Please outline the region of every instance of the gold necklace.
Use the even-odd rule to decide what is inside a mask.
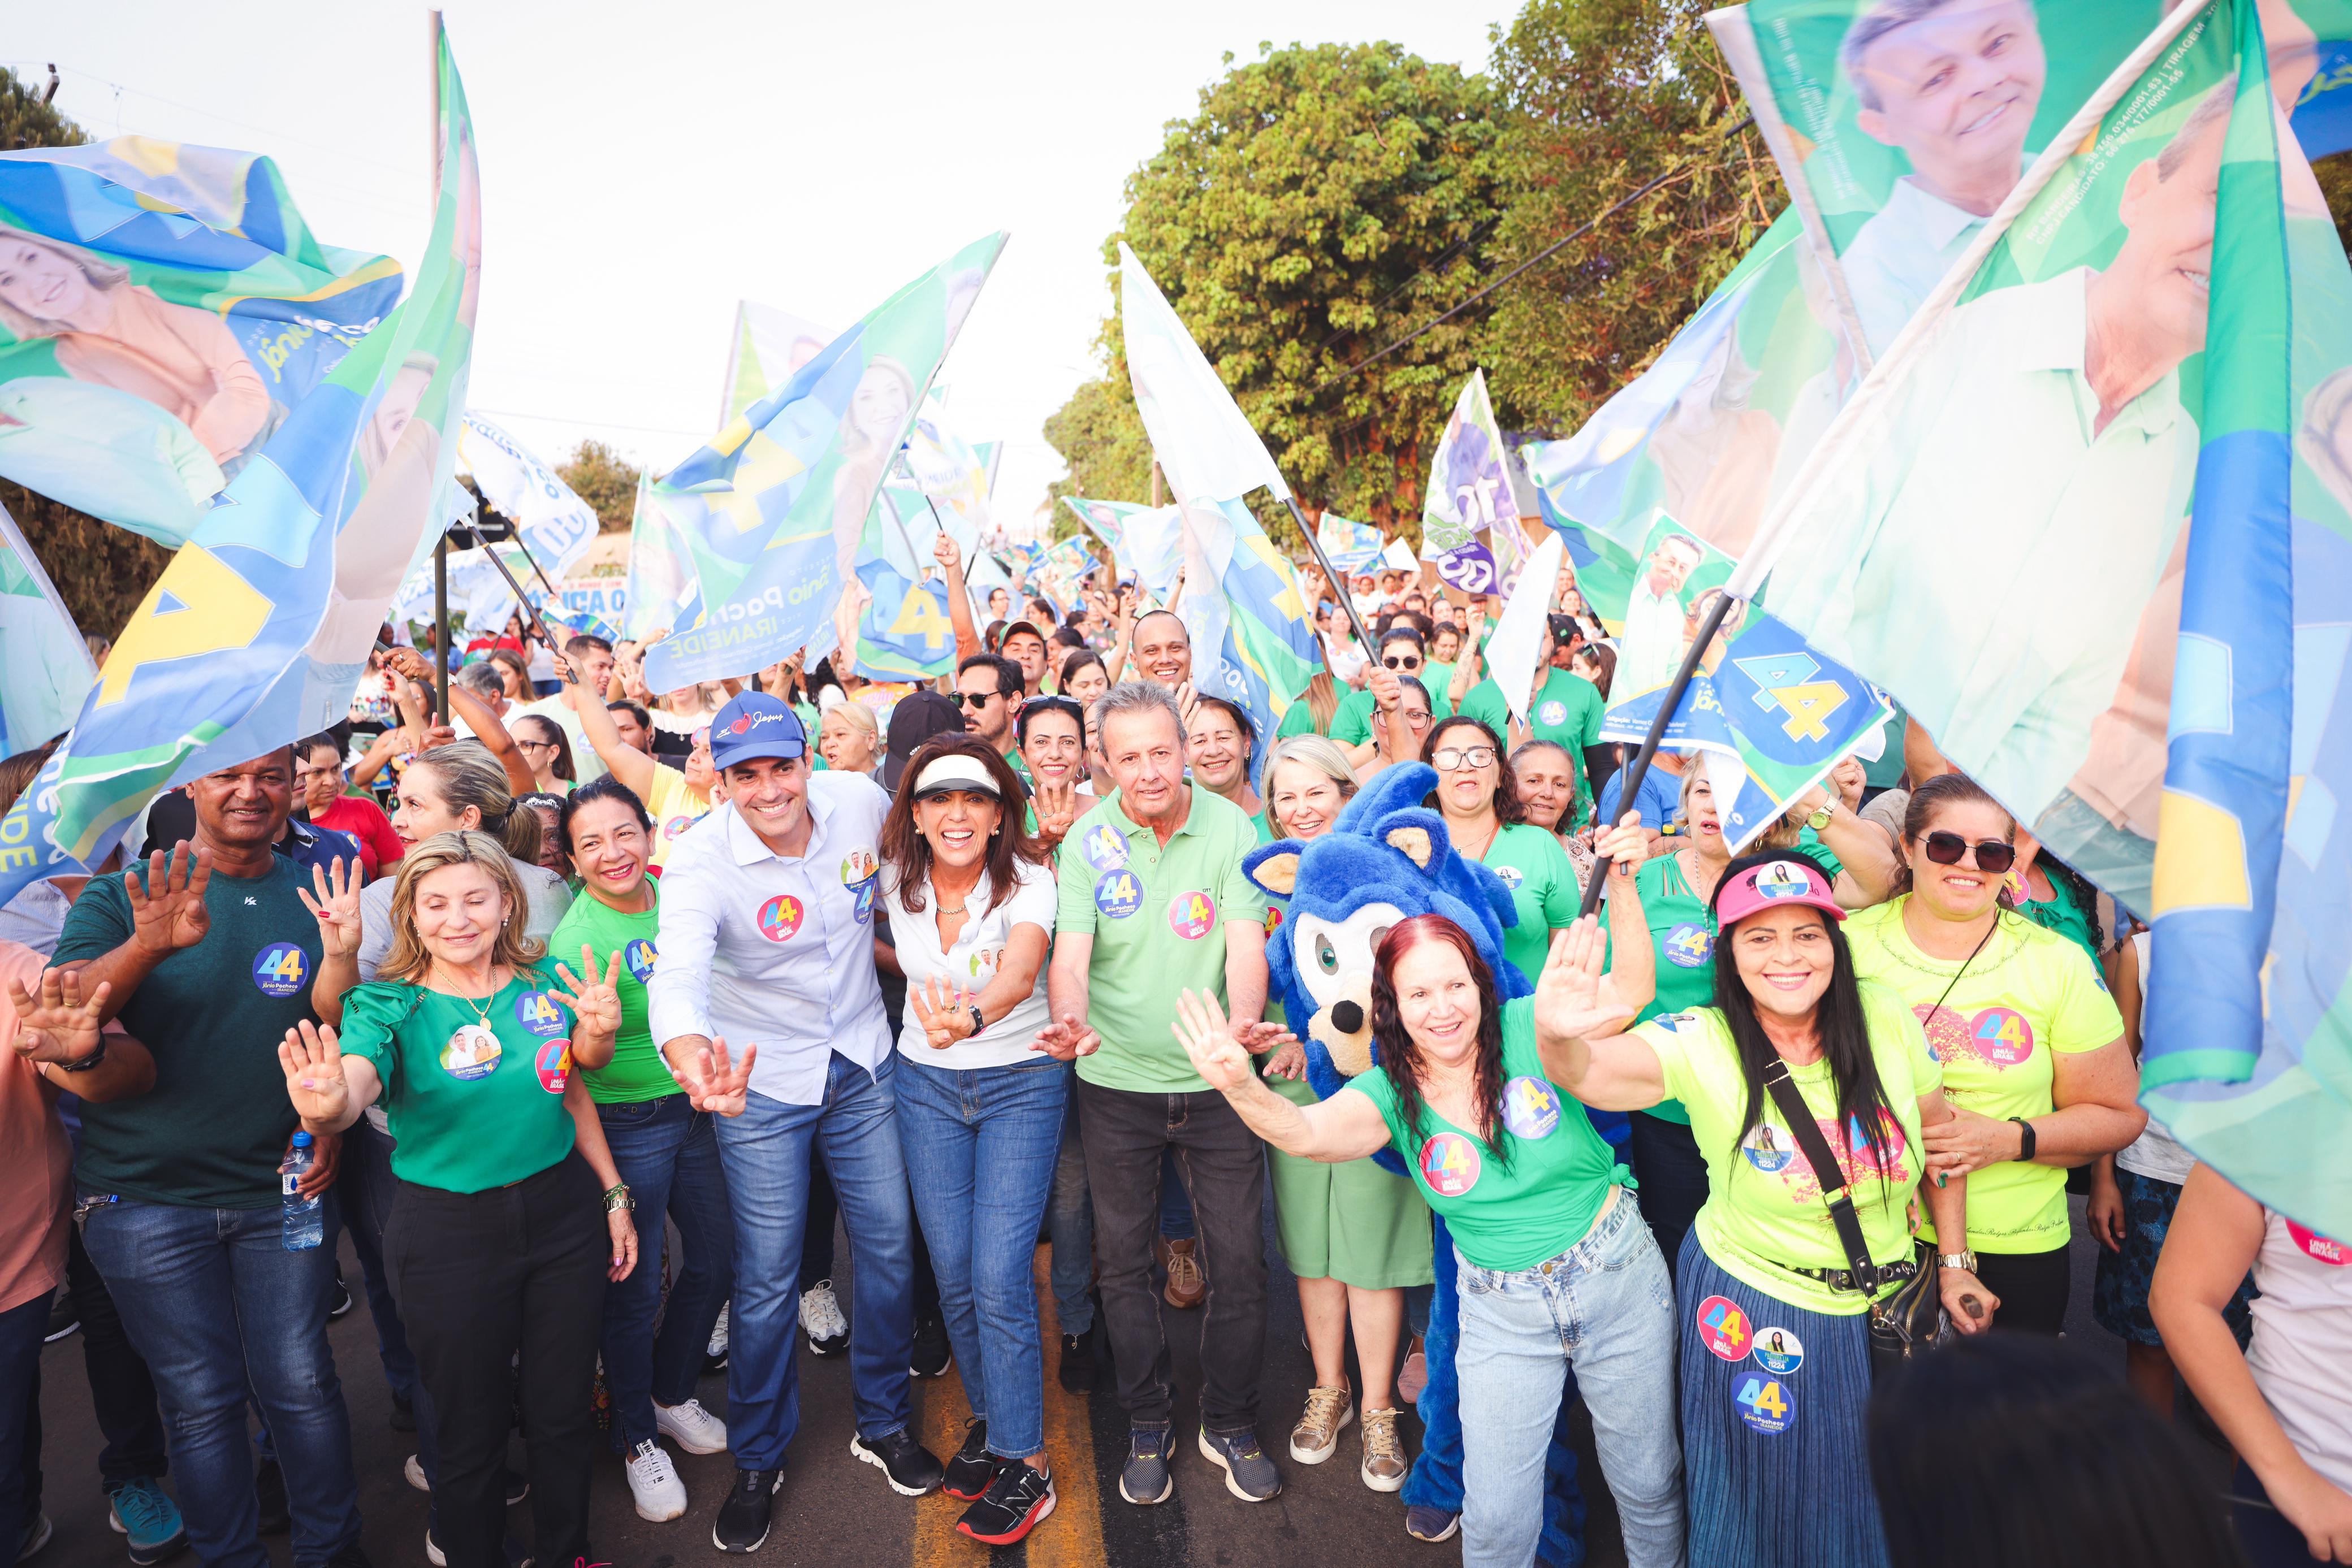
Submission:
[[[479,1004],[473,998],[455,990],[446,990],[439,993],[451,997],[463,1002],[477,1014],[479,1022],[483,1028],[489,1030],[489,1009],[485,1006]],[[437,975],[439,971],[438,960],[435,960],[433,971]],[[488,999],[495,999],[498,993],[495,989]],[[495,967],[491,977],[495,982]]]

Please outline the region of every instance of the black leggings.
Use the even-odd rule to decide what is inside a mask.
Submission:
[[[1638,1184],[1635,1197],[1641,1211],[1673,1273],[1685,1236],[1708,1197],[1708,1173],[1705,1156],[1696,1145],[1691,1126],[1638,1111],[1630,1113],[1629,1160]]]
[[[2040,1253],[1979,1253],[1979,1279],[2000,1301],[1993,1325],[1998,1329],[2056,1335],[2063,1331],[2071,1291],[2072,1262],[2069,1248],[2063,1246]]]

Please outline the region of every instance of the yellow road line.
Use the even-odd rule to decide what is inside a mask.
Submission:
[[[991,1548],[955,1531],[956,1522],[969,1503],[936,1491],[917,1502],[918,1515],[912,1547],[912,1568],[976,1568],[988,1563]],[[944,1460],[960,1448],[971,1413],[960,1378],[946,1377],[916,1383],[920,1392],[919,1430],[923,1446]]]

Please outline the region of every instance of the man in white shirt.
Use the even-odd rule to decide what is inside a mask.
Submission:
[[[765,1538],[786,1449],[797,1429],[798,1272],[813,1142],[821,1144],[851,1239],[856,1271],[851,1360],[857,1429],[852,1453],[881,1468],[900,1494],[918,1497],[940,1486],[943,1469],[909,1431],[914,1225],[895,1116],[894,1055],[873,954],[877,853],[888,798],[863,774],[811,771],[802,724],[788,705],[766,694],[743,693],[713,717],[710,739],[720,804],[672,850],[663,881],[658,967],[648,989],[650,1031],[698,1109],[715,1111],[736,1226],[737,1281],[730,1323],[729,1436],[740,1469],[713,1531],[721,1551],[753,1552]]]
[[[1688,534],[1670,533],[1653,549],[1646,569],[1630,591],[1612,691],[1617,703],[1668,684],[1676,673],[1683,650],[1686,612],[1681,591],[1704,557],[1704,547]]]
[[[514,713],[544,716],[562,728],[571,741],[578,783],[585,783],[608,771],[587,737],[574,706],[575,702],[594,701],[600,705],[624,695],[615,675],[617,665],[613,644],[602,637],[583,633],[572,636],[563,643],[563,657],[580,684],[567,684],[553,695],[515,708]]]

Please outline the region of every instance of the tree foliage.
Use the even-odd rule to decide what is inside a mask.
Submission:
[[[624,532],[631,527],[641,468],[626,461],[609,444],[592,439],[583,439],[565,460],[555,467],[554,473],[597,513],[601,532]]]
[[[89,139],[80,127],[42,99],[47,82],[28,83],[8,68],[0,68],[0,147],[8,151],[85,144]]]

